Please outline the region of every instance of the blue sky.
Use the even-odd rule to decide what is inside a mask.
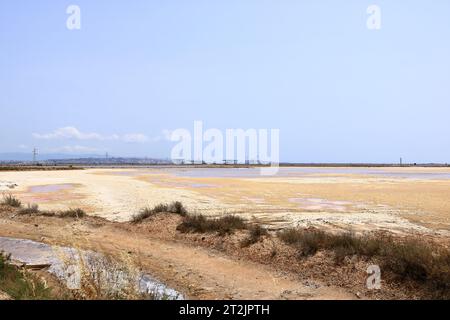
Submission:
[[[401,0],[394,1],[252,0],[203,1],[193,0],[137,1],[60,0],[38,1],[0,1],[0,117],[0,152],[30,152],[35,145],[41,152],[108,153],[112,155],[168,157],[173,143],[166,140],[167,132],[179,128],[192,129],[194,120],[202,120],[206,128],[280,128],[280,155],[282,161],[319,162],[396,162],[401,155],[408,162],[450,162],[450,2],[446,0],[425,1]],[[66,8],[73,3],[81,8],[81,30],[66,29]],[[381,30],[368,30],[366,7],[376,3],[381,9]]]

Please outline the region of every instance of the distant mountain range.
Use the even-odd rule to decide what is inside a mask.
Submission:
[[[53,153],[47,154],[39,154],[36,159],[36,162],[41,164],[60,165],[74,164],[81,165],[101,165],[124,164],[134,165],[145,164],[166,164],[173,163],[168,159],[163,159],[143,157],[110,157],[106,158],[104,155],[92,154],[75,154]],[[33,156],[28,153],[0,153],[0,163],[9,164],[30,164],[33,160]]]
[[[37,161],[56,160],[72,159],[87,158],[103,158],[105,157],[95,154],[75,154],[53,153],[47,154],[38,154]],[[32,161],[33,157],[31,153],[0,153],[0,161]]]

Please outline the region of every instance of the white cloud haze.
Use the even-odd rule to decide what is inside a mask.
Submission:
[[[105,150],[97,148],[96,148],[78,145],[73,145],[75,146],[64,146],[55,148],[51,148],[46,151],[50,152],[54,152],[59,153],[59,152],[64,153],[97,153]]]
[[[141,133],[129,133],[121,135],[115,134],[107,135],[103,135],[99,133],[93,132],[85,133],[87,132],[82,132],[75,127],[71,126],[59,128],[49,133],[32,133],[33,137],[37,139],[54,140],[72,139],[77,140],[90,140],[103,141],[112,140],[133,143],[143,143],[148,141],[149,139],[147,136]]]

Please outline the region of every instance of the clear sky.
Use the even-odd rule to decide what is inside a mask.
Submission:
[[[329,0],[216,0],[138,0],[132,1],[62,0],[1,0],[0,5],[0,152],[30,152],[34,145],[42,152],[104,153],[108,151],[110,155],[168,157],[173,143],[165,139],[167,131],[182,128],[192,129],[194,120],[203,120],[205,128],[280,128],[280,155],[282,161],[317,162],[396,162],[401,155],[407,162],[450,162],[450,0],[343,1]],[[366,7],[376,3],[381,9],[381,30],[368,30]],[[81,30],[68,30],[66,7],[77,4],[81,10]]]

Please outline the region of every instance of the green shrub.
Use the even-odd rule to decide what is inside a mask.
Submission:
[[[10,255],[6,255],[2,252],[0,252],[0,289],[10,296],[12,299],[19,300],[39,300],[43,299],[46,300],[52,298],[50,289],[41,281],[38,278],[24,270],[24,271],[19,270],[18,268],[10,264]]]

